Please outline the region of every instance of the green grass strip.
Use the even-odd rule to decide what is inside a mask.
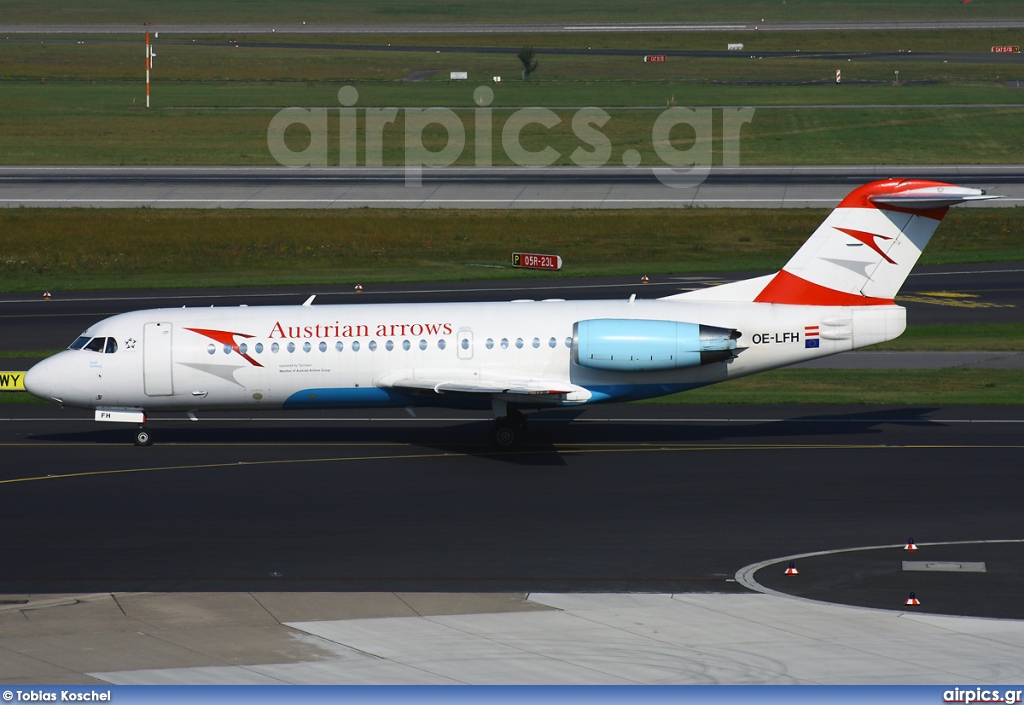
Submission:
[[[749,270],[771,271],[783,266],[829,212],[809,209],[515,210],[442,210],[326,209],[321,210],[7,209],[0,212],[0,289],[11,291],[49,291],[173,287],[301,285],[552,277],[510,268],[512,251],[537,251],[561,255],[565,269],[557,276],[640,275]],[[1024,209],[966,209],[950,213],[925,252],[921,264],[1024,261]]]
[[[778,370],[647,401],[642,403],[719,404],[853,404],[894,405],[1018,405],[1024,402],[1024,370],[943,369],[933,370]],[[0,392],[0,404],[45,403],[24,392]]]
[[[997,324],[978,323],[957,325],[953,324],[939,325],[916,326],[911,322],[904,334],[894,340],[871,347],[870,350],[901,351],[1024,351],[1024,323],[1020,322]]]
[[[1024,402],[1024,370],[944,369],[883,370],[776,370],[654,400],[660,403],[724,404],[866,404],[899,405],[1018,405]]]

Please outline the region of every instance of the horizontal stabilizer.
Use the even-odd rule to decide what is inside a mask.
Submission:
[[[997,195],[987,195],[984,190],[946,185],[913,189],[896,193],[871,195],[867,197],[871,203],[902,208],[927,210],[939,208],[946,208],[963,203],[996,199],[1002,197]]]

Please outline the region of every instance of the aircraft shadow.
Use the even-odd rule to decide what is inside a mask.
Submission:
[[[335,426],[325,424],[297,426],[291,423],[235,425],[231,422],[207,421],[196,423],[153,423],[154,443],[187,446],[218,445],[224,446],[305,445],[350,443],[411,445],[439,452],[484,457],[504,463],[521,466],[564,466],[562,454],[578,446],[601,444],[646,445],[662,443],[745,443],[801,439],[818,443],[823,438],[862,439],[883,435],[885,426],[944,426],[943,422],[927,418],[937,407],[904,407],[866,410],[857,412],[810,413],[787,418],[688,422],[673,418],[677,408],[650,406],[644,408],[645,416],[654,418],[634,419],[629,418],[589,420],[579,409],[539,412],[530,417],[524,442],[509,452],[495,448],[490,440],[491,422],[485,420],[453,423],[440,421],[413,425],[389,422],[360,425],[347,420]],[[81,432],[34,434],[31,439],[44,442],[122,445],[132,441],[132,429],[125,427],[104,427]],[[716,408],[713,419],[729,417],[728,407]]]

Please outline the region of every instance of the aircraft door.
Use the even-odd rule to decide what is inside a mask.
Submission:
[[[471,329],[462,328],[458,331],[456,344],[457,346],[457,355],[459,359],[466,360],[472,359],[473,355],[473,334]]]
[[[144,389],[147,396],[168,396],[173,394],[172,363],[172,324],[168,322],[162,323],[146,323],[144,327],[143,354]]]

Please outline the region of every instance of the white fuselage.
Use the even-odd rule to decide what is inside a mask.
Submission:
[[[176,410],[315,407],[320,408],[426,405],[491,407],[494,387],[519,383],[556,386],[562,393],[507,396],[509,405],[527,408],[649,398],[805,361],[895,338],[905,329],[905,310],[898,306],[843,307],[676,300],[598,301],[341,305],[158,309],[125,313],[98,322],[82,338],[113,338],[116,352],[69,348],[32,368],[25,382],[34,393],[73,406],[97,409]],[[677,369],[626,371],[582,367],[574,356],[574,329],[579,322],[605,319],[685,322],[739,331],[734,358]],[[419,379],[452,383],[471,390],[468,394],[445,393],[441,388],[412,391],[394,381]],[[490,393],[472,394],[474,385]]]

